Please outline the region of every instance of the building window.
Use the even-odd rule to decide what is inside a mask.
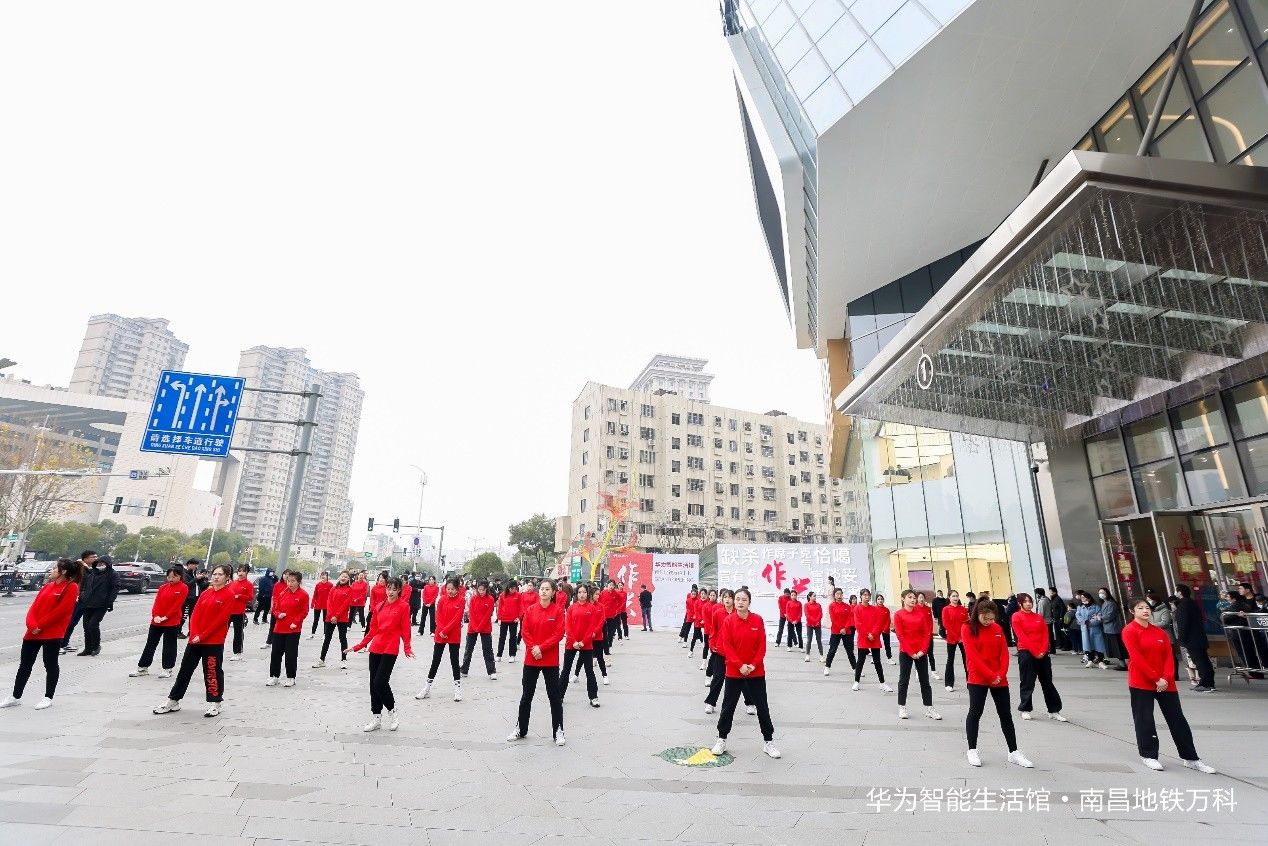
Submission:
[[[624,461],[629,461],[629,449],[623,447],[618,449],[618,456],[619,460]]]
[[[687,466],[689,469],[702,470],[704,469],[704,459],[701,457],[693,457],[687,457]]]
[[[671,486],[671,496],[677,498],[681,496],[681,485],[676,484]]]
[[[687,444],[691,447],[703,447],[703,438],[699,435],[687,435]]]
[[[809,492],[802,492],[801,497],[801,501],[806,504],[812,503],[812,494]]]
[[[643,488],[654,488],[655,483],[653,474],[639,474],[639,485]]]
[[[789,474],[789,483],[790,487],[795,487],[797,484],[797,476],[794,474]]]
[[[719,472],[719,473],[723,471],[723,461],[715,459],[714,464],[714,468],[715,472]]]
[[[640,427],[640,439],[645,440],[655,440],[655,429],[648,427]]]
[[[724,495],[726,490],[725,484],[721,482],[715,482],[714,490],[716,495]]]
[[[749,455],[753,455],[753,444],[750,442],[745,442],[744,446],[744,450],[745,454]]]
[[[705,488],[705,483],[703,479],[689,478],[688,481],[688,490],[694,492],[703,492]]]
[[[671,413],[671,424],[676,425],[680,425],[680,415],[677,413]]]
[[[580,502],[580,512],[583,513],[587,510],[587,500],[583,498]]]
[[[655,464],[656,458],[656,454],[654,450],[640,450],[640,457],[639,459],[640,463],[651,464]]]
[[[790,497],[790,508],[796,508],[798,504],[797,496],[792,496],[794,497]]]
[[[588,464],[589,456],[588,451],[583,451],[581,462],[584,465]]]
[[[738,451],[738,442],[734,440],[728,440],[728,451],[733,453]]]
[[[680,438],[674,437],[671,440],[671,449],[676,450],[681,449],[681,442]]]
[[[676,473],[681,472],[681,461],[677,460],[671,460],[671,472]]]
[[[704,508],[703,504],[688,504],[688,516],[704,516]]]
[[[650,499],[640,499],[639,503],[639,507],[642,512],[649,513],[654,512],[655,508],[654,500]]]
[[[795,434],[789,431],[786,435],[787,444],[791,445],[795,444]]]
[[[798,460],[803,463],[808,463],[810,459],[809,458],[809,453],[806,451],[799,451],[798,456]]]
[[[715,518],[723,518],[725,515],[725,508],[722,506],[715,506]]]
[[[776,519],[776,512],[773,510],[765,510],[763,513],[763,521],[767,523],[774,523]]]
[[[787,457],[787,461],[789,466],[795,466],[796,461],[794,455],[790,454]]]
[[[754,474],[754,466],[750,464],[745,465],[745,477],[752,477]]]
[[[618,432],[621,437],[628,437],[629,433],[629,428],[628,424],[621,423],[618,428]]]
[[[583,415],[583,419],[588,420],[591,414],[591,406],[588,405],[584,407]]]
[[[794,518],[791,522],[791,527],[793,531],[799,530],[799,523],[798,519]]]
[[[804,443],[808,441],[808,433],[805,431],[799,430],[797,434],[798,441]]]
[[[614,459],[616,454],[616,448],[613,446],[606,446],[606,457],[609,459]]]
[[[655,406],[648,404],[641,404],[641,416],[647,418],[655,418]]]
[[[761,453],[762,457],[767,458],[774,457],[774,453],[773,446],[767,445],[763,445],[761,448]]]
[[[756,513],[755,509],[746,509],[746,519],[750,521],[756,519]]]
[[[713,446],[715,450],[721,450],[723,447],[723,438],[713,438]]]
[[[615,435],[617,430],[616,423],[613,421],[607,421],[605,425],[606,433],[610,435]]]
[[[769,466],[762,466],[762,475],[764,478],[773,479],[775,476],[775,471],[773,467]]]
[[[802,471],[800,475],[801,482],[805,484],[811,484],[811,473],[808,471]]]
[[[618,401],[614,398],[608,398],[607,403],[607,410],[610,412],[617,412],[619,409],[619,405]]]
[[[776,497],[776,489],[772,487],[762,487],[762,498],[766,501],[774,501]]]
[[[704,421],[704,417],[703,414],[697,413],[689,413],[687,415],[687,421],[688,425],[703,425]]]
[[[713,426],[716,428],[720,428],[722,425],[722,420],[721,416],[715,415],[713,419]]]
[[[738,496],[740,492],[740,486],[733,483],[729,485],[729,494],[732,496]]]
[[[737,431],[737,419],[728,419],[727,423],[729,431]]]
[[[588,476],[584,474],[581,478],[581,487],[584,489],[588,487]]]
[[[681,513],[680,509],[671,509],[671,522],[681,522]]]
[[[589,438],[589,429],[587,428],[583,430],[583,438],[582,436],[583,443],[588,442]]]
[[[740,508],[736,507],[731,507],[730,512],[730,518],[736,520],[740,519]]]
[[[733,461],[728,463],[728,469],[729,473],[734,474],[739,473],[739,463]]]

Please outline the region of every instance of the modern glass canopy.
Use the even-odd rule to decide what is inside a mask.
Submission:
[[[845,414],[1033,442],[1076,436],[1083,423],[1189,382],[1268,356],[1268,169],[1075,151],[1067,155],[954,276],[835,400]]]

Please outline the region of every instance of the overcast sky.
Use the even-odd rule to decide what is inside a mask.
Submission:
[[[821,422],[820,368],[812,353],[796,350],[757,223],[730,66],[714,0],[504,2],[7,3],[0,7],[0,267],[6,316],[0,354],[20,361],[13,374],[40,383],[67,384],[87,317],[102,312],[165,318],[189,346],[188,369],[232,374],[240,350],[257,344],[304,347],[317,368],[359,373],[366,395],[353,480],[352,546],[360,548],[366,516],[413,518],[417,510],[417,463],[429,472],[424,521],[445,522],[448,546],[503,543],[508,524],[536,512],[565,513],[570,405],[587,379],[626,386],[655,352],[681,353],[710,359],[714,402],[759,411],[775,408]]]

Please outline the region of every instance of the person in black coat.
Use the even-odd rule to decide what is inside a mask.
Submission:
[[[945,629],[941,622],[941,614],[943,609],[950,604],[949,600],[943,595],[943,591],[938,590],[931,604],[933,616],[939,632],[940,636],[945,639],[946,635]]]
[[[85,579],[81,586],[79,602],[81,608],[84,633],[84,649],[77,655],[84,656],[94,656],[100,653],[101,634],[100,625],[106,614],[111,611],[120,589],[120,579],[112,564],[112,559],[108,556],[101,556],[95,560],[90,577]]]
[[[653,596],[645,584],[640,586],[639,603],[644,631],[653,631],[651,619],[651,613]]]
[[[408,580],[408,583],[411,589],[409,600],[409,605],[411,616],[411,626],[417,626],[418,620],[417,621],[418,614],[421,608],[422,596],[422,590],[426,583],[418,572],[412,572]]]
[[[1177,640],[1197,669],[1198,683],[1193,691],[1203,693],[1214,691],[1214,668],[1208,653],[1209,644],[1201,608],[1192,597],[1192,589],[1187,585],[1180,584],[1177,588],[1179,599],[1174,614],[1174,623]]]
[[[272,569],[267,569],[263,576],[258,580],[256,587],[256,609],[253,615],[253,624],[259,624],[262,612],[264,621],[267,626],[270,617],[272,596],[277,580]]]

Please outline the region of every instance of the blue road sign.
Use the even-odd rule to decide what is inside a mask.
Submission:
[[[243,378],[163,370],[161,374],[140,449],[144,451],[193,455],[201,457],[224,457],[228,455],[244,382]]]

